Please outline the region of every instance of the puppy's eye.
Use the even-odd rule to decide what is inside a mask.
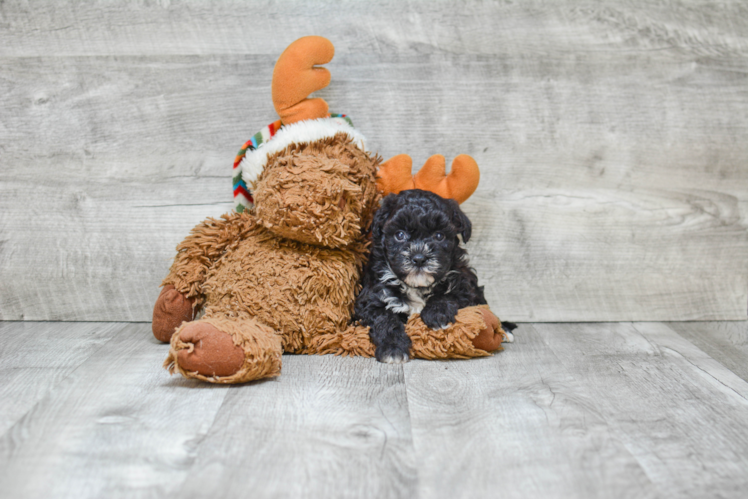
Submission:
[[[406,232],[401,230],[402,231],[398,231],[395,235],[395,239],[398,241],[404,241],[407,237],[408,236]]]
[[[436,232],[434,235],[434,237],[437,241],[441,241],[444,240],[444,234],[440,232]]]

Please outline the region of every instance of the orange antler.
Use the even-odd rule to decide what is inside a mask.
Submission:
[[[420,189],[432,192],[446,198],[450,198],[460,203],[468,199],[475,191],[479,183],[480,175],[478,166],[474,159],[467,155],[459,155],[453,160],[450,174],[446,176],[446,162],[443,155],[432,155],[415,176],[411,175],[412,160],[408,155],[402,154],[389,159],[381,165],[377,174],[378,178],[378,187],[384,194],[397,193],[409,189]]]
[[[379,190],[385,194],[398,193],[402,191],[415,188],[414,180],[411,173],[412,167],[412,160],[408,154],[400,154],[382,163],[377,172],[377,183]]]
[[[317,67],[318,64],[325,64],[331,61],[334,55],[334,46],[327,38],[316,36],[308,36],[299,39],[289,45],[279,58],[274,68],[272,83],[272,98],[276,111],[280,117],[283,124],[288,124],[309,119],[322,118],[328,116],[328,105],[322,98],[307,98],[310,94],[327,86],[331,78],[330,72],[325,68]]]

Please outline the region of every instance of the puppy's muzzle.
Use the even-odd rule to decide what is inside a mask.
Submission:
[[[404,281],[408,286],[420,288],[432,285],[434,281],[434,274],[438,266],[430,254],[428,246],[420,242],[416,242],[403,254],[403,264],[402,269],[407,275]]]

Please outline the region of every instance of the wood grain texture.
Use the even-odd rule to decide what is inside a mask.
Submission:
[[[113,323],[72,323],[68,324],[24,322],[0,322],[0,415],[0,435],[3,434],[41,399],[56,388],[66,377],[83,363],[108,341],[123,329],[125,325]]]
[[[409,363],[405,371],[423,497],[724,497],[744,496],[748,488],[747,440],[744,431],[748,418],[748,384],[663,323],[603,324],[524,324],[517,333],[515,343],[493,358],[462,363]]]
[[[188,478],[177,494],[181,497],[254,497],[266,498],[309,497],[313,498],[416,497],[417,480],[404,379],[401,367],[379,363],[372,359],[325,356],[283,356],[283,373],[279,379],[232,388],[211,431],[196,450],[200,458],[192,467]]]
[[[269,381],[226,387],[171,377],[160,367],[167,347],[152,340],[147,324],[125,324],[0,322],[0,392],[4,410],[9,400],[15,413],[2,416],[13,421],[0,432],[0,497],[166,498],[175,497],[575,497],[744,497],[748,491],[748,382],[673,329],[684,324],[646,323],[523,324],[517,331],[516,341],[494,357],[467,361],[414,361],[402,366],[384,365],[370,359],[327,356],[284,356],[283,375]],[[732,323],[702,323],[700,331],[729,332],[729,342],[741,343]],[[748,364],[748,353],[736,348],[729,362]]]
[[[623,442],[615,423],[600,411],[595,397],[573,370],[567,369],[531,326],[524,325],[516,332],[515,343],[491,358],[447,363],[413,361],[405,366],[406,381],[420,483],[419,496],[449,498],[639,497],[654,497],[662,495]]]
[[[748,384],[663,324],[550,324],[534,326],[541,338],[568,369],[585,382],[601,413],[616,425],[616,436],[641,465],[662,496],[671,497],[729,497],[744,496],[748,490],[748,438],[744,430],[748,421]]]
[[[228,389],[170,376],[160,366],[169,348],[154,341],[148,324],[120,325],[120,331],[42,399],[0,438],[0,497],[168,497],[184,481],[195,458],[195,449],[211,427]]]
[[[148,321],[159,284],[179,242],[196,222],[230,209],[229,170],[236,150],[251,134],[274,119],[269,89],[274,59],[296,37],[312,33],[328,35],[337,47],[331,86],[320,92],[334,110],[350,114],[372,149],[386,157],[405,152],[420,166],[430,154],[472,154],[482,168],[481,186],[464,207],[476,226],[469,249],[490,301],[501,317],[524,321],[677,320],[746,319],[748,298],[748,79],[748,20],[744,3],[724,0],[710,4],[626,2],[461,2],[267,2],[259,5],[231,2],[167,3],[109,2],[0,5],[0,64],[0,143],[3,153],[0,194],[0,319],[109,320]]]
[[[382,0],[364,5],[351,1],[337,2],[333,0],[244,2],[240,0],[189,2],[159,1],[145,4],[135,0],[124,0],[114,3],[100,0],[84,4],[71,0],[38,5],[25,1],[4,2],[0,9],[4,28],[0,34],[1,55],[35,57],[54,53],[60,55],[259,54],[278,55],[278,48],[287,44],[279,36],[291,40],[310,34],[341,37],[335,48],[338,54],[359,51],[427,53],[434,50],[481,54],[495,54],[505,52],[567,54],[567,47],[585,52],[606,44],[619,44],[628,50],[676,47],[706,55],[722,54],[748,49],[743,28],[747,13],[745,4],[739,0],[723,0],[707,5],[681,1],[653,4],[633,0],[582,3],[533,0],[517,4],[510,2],[436,2],[428,6],[415,0],[406,1]],[[33,18],[35,30],[30,37],[29,18]]]
[[[744,380],[748,382],[748,322],[684,322],[668,323],[669,327],[676,331],[679,335],[685,338],[714,359]]]

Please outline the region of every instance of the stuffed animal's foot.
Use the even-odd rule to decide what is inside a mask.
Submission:
[[[472,344],[479,349],[490,352],[498,350],[505,339],[505,333],[498,318],[487,308],[479,308],[481,313],[486,327],[481,329],[477,335],[472,340]]]
[[[281,366],[281,356],[283,351],[280,337],[270,328],[252,319],[204,318],[183,325],[172,337],[170,353],[164,364],[172,374],[177,371],[186,377],[199,379],[216,383],[239,383],[279,375]]]
[[[406,331],[413,343],[412,357],[426,359],[470,358],[490,355],[492,351],[502,350],[501,344],[504,339],[504,332],[498,319],[486,306],[474,306],[460,309],[455,317],[455,321],[446,328],[441,330],[429,329],[418,315],[411,316],[406,325]]]
[[[178,350],[177,359],[180,366],[186,371],[195,372],[208,377],[219,377],[233,375],[238,372],[244,362],[244,352],[242,348],[234,344],[230,335],[219,330],[211,324],[203,322],[191,322],[181,329],[178,335],[178,340],[184,348]]]
[[[155,338],[162,342],[169,342],[174,332],[182,323],[193,319],[193,310],[194,298],[188,298],[183,294],[176,290],[173,285],[166,285],[162,290],[155,304],[153,313],[152,330]]]

